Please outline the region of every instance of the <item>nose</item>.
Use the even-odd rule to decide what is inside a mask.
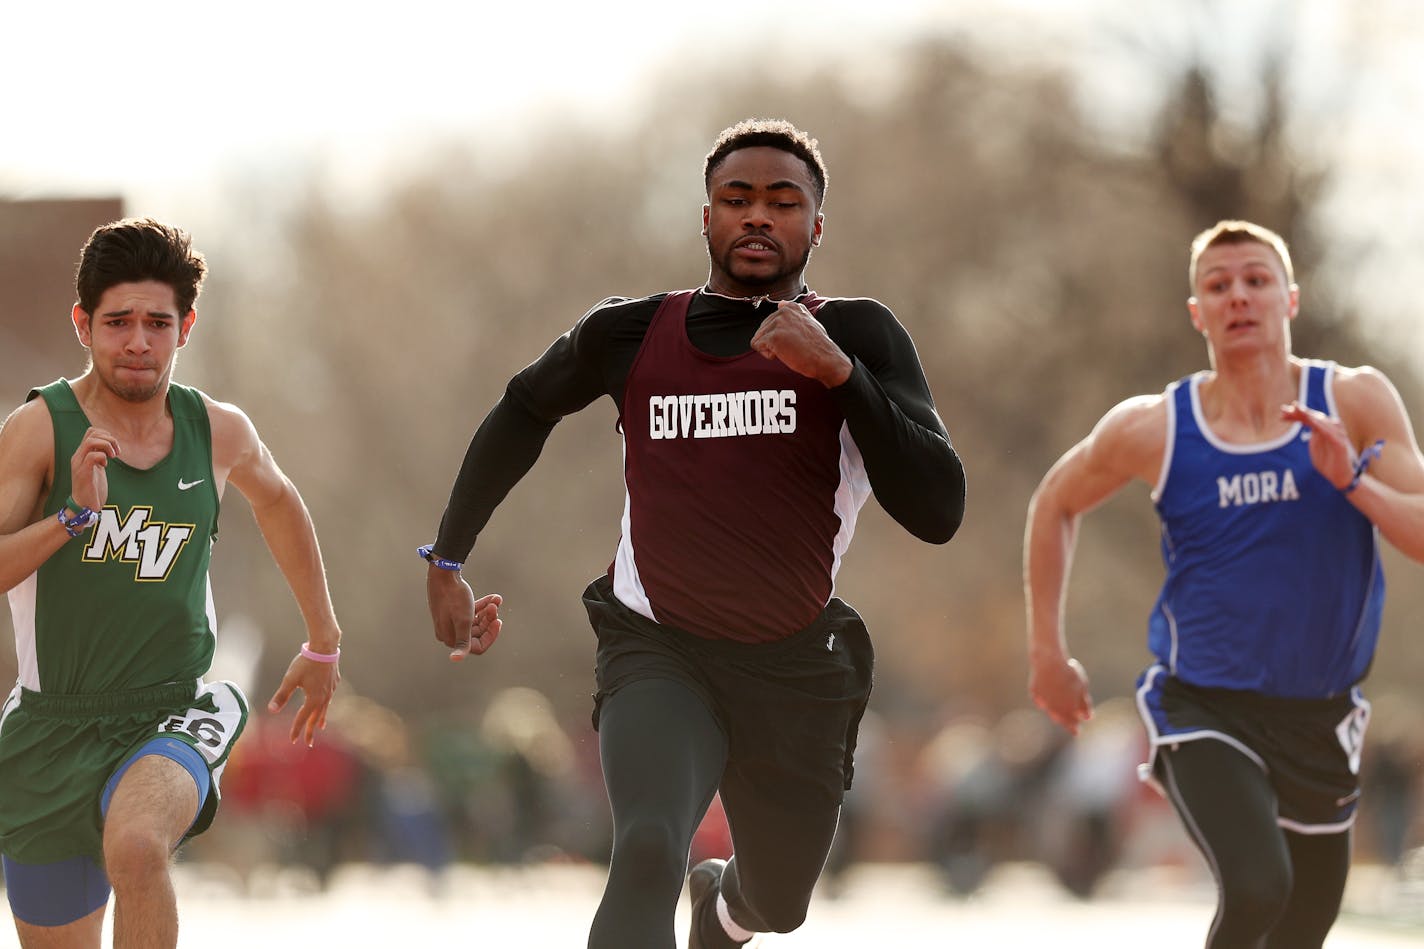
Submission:
[[[772,218],[766,205],[761,202],[755,201],[748,204],[743,220],[743,228],[750,230],[764,230],[770,228],[772,224]]]
[[[148,333],[141,323],[136,323],[125,343],[125,350],[136,353],[143,353],[151,350],[151,345],[148,339]]]

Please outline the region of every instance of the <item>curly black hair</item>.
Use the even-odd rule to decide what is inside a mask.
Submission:
[[[709,191],[712,173],[731,152],[746,148],[763,146],[777,148],[793,154],[805,163],[815,185],[817,205],[823,204],[828,183],[828,174],[816,140],[788,121],[781,119],[750,119],[742,121],[722,131],[704,161],[704,182]]]

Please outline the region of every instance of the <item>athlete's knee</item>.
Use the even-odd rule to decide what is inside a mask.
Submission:
[[[757,932],[774,933],[789,933],[795,931],[805,922],[809,901],[771,902],[754,903],[743,899],[739,900],[728,897],[728,908],[732,919],[744,928]]]
[[[680,886],[685,869],[689,842],[666,821],[647,819],[630,821],[626,827],[619,828],[614,843],[612,863],[617,870],[652,880],[673,879]]]
[[[723,875],[722,888],[733,919],[746,928],[759,932],[789,933],[797,929],[805,922],[812,892],[784,885],[783,880],[762,880],[748,881],[738,869]]]
[[[809,901],[782,903],[753,910],[760,923],[755,929],[762,932],[789,933],[795,931],[805,922]]]
[[[128,827],[110,825],[105,831],[103,847],[106,872],[115,891],[124,891],[130,888],[147,886],[150,882],[168,873],[170,850],[169,843],[162,834],[151,829],[137,826]]]
[[[1293,882],[1290,866],[1283,861],[1263,860],[1250,867],[1225,877],[1221,882],[1221,915],[1239,922],[1251,922],[1259,932],[1267,932],[1284,911],[1290,900]]]

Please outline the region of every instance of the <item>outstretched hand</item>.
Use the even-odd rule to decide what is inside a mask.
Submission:
[[[1303,406],[1296,400],[1282,407],[1281,416],[1285,420],[1299,422],[1310,430],[1309,450],[1312,463],[1318,472],[1338,489],[1345,490],[1353,479],[1356,454],[1348,433],[1341,422],[1319,411]]]
[[[303,691],[303,701],[293,720],[289,739],[294,743],[302,737],[310,748],[314,743],[316,731],[326,727],[327,712],[340,678],[338,663],[329,663],[310,660],[299,654],[292,661],[278,689],[269,702],[268,710],[275,713],[283,709],[298,688]]]
[[[498,614],[503,597],[498,594],[486,594],[477,599],[467,582],[457,573],[432,566],[427,576],[427,596],[436,639],[449,648],[451,661],[461,661],[470,654],[481,655],[490,648],[498,637],[502,624]]]
[[[1086,671],[1076,659],[1034,661],[1031,666],[1029,692],[1032,699],[1054,722],[1073,735],[1077,735],[1081,724],[1092,717],[1092,704]]]

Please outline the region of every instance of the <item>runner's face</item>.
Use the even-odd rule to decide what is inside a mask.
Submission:
[[[74,324],[81,343],[90,350],[94,371],[103,385],[116,395],[129,402],[142,402],[164,393],[176,358],[177,349],[185,345],[195,318],[194,310],[180,316],[172,286],[155,281],[116,284],[102,294],[92,315],[75,306],[73,313]]]
[[[1195,294],[1188,302],[1193,324],[1207,339],[1213,351],[1218,354],[1249,348],[1278,348],[1288,341],[1288,321],[1296,315],[1299,291],[1288,283],[1281,260],[1269,245],[1253,242],[1220,244],[1207,248],[1198,259]]]
[[[820,241],[824,217],[818,212],[814,182],[809,169],[800,158],[782,149],[762,146],[740,149],[727,155],[712,173],[702,222],[710,263],[709,287],[714,291],[734,296],[789,296],[799,290],[812,248]]]

